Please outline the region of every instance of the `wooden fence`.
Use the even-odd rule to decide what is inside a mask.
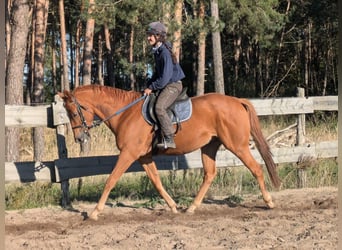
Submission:
[[[29,182],[41,180],[60,183],[63,191],[62,205],[67,207],[70,203],[69,198],[69,179],[87,176],[106,174],[111,173],[118,156],[79,157],[75,158],[68,158],[64,132],[64,127],[69,121],[61,100],[56,95],[55,102],[51,105],[39,106],[34,107],[30,106],[13,106],[5,105],[5,127],[37,127],[42,126],[56,129],[57,142],[59,158],[53,161],[41,162],[5,162],[5,181],[8,182],[14,181]],[[305,115],[319,110],[326,111],[338,111],[338,96],[325,96],[323,97],[309,97],[277,98],[260,100],[254,99],[250,99],[256,110],[259,116],[298,114],[298,121],[296,125],[297,132],[297,137],[300,138],[305,134],[305,119],[303,125],[303,119]],[[337,141],[329,141],[313,143],[303,143],[303,139],[297,140],[297,145],[292,147],[271,148],[276,163],[297,163],[309,158],[326,158],[337,157],[338,153]],[[185,155],[177,156],[158,156],[154,157],[159,170],[171,170],[201,168],[202,166],[201,159],[199,150]],[[217,155],[217,167],[238,166],[244,165],[233,154],[226,150],[220,150]],[[134,163],[127,172],[144,171],[138,163]],[[251,149],[252,153],[258,162],[264,163],[256,149]]]

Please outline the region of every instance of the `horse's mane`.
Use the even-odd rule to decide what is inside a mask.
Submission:
[[[95,84],[90,84],[92,85],[86,85],[77,87],[73,92],[74,95],[83,93],[84,92],[94,92],[92,93],[96,95],[99,94],[103,95],[104,94],[110,98],[110,99],[120,101],[126,102],[127,101],[132,101],[140,97],[143,94],[140,92],[132,91],[128,91],[108,86],[99,85]]]

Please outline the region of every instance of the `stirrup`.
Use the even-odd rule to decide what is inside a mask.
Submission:
[[[157,146],[159,149],[176,148],[176,145],[173,138],[175,136],[171,135],[169,136],[164,136],[162,142],[157,144]]]

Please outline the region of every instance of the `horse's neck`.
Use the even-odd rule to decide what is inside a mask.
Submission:
[[[119,89],[112,89],[114,90],[97,93],[93,93],[95,94],[91,97],[93,108],[94,110],[96,115],[100,117],[101,119],[105,119],[109,116],[111,116],[138,98],[136,93],[134,92],[125,92]]]

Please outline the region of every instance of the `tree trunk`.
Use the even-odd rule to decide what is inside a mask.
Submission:
[[[176,0],[174,10],[175,15],[174,18],[175,22],[176,20],[177,27],[175,31],[174,32],[173,51],[174,52],[178,62],[180,60],[181,42],[181,36],[182,18],[182,14],[183,0]]]
[[[111,86],[115,87],[115,79],[114,68],[114,64],[113,57],[114,59],[114,54],[111,43],[112,38],[108,27],[106,23],[104,28],[105,32],[105,36],[106,52],[106,60],[107,82],[109,86]]]
[[[326,60],[324,72],[324,76],[323,83],[322,91],[321,95],[324,96],[326,95],[327,82],[328,70],[328,58],[325,58]]]
[[[107,24],[105,22],[104,27],[104,31],[105,43],[106,49],[110,51],[111,50],[110,35],[109,29]]]
[[[23,104],[23,77],[28,35],[31,22],[31,16],[32,14],[29,0],[13,0],[11,12],[11,19],[12,23],[11,30],[10,48],[8,52],[8,56],[6,74],[6,94],[5,98],[6,104],[16,104],[18,105]],[[19,128],[6,128],[6,161],[19,161],[19,147],[20,139]]]
[[[69,73],[68,66],[67,50],[66,37],[65,17],[64,8],[64,0],[59,0],[59,9],[60,23],[61,43],[61,54],[63,69],[62,80],[63,86],[61,86],[61,90],[70,90],[69,78],[68,73]]]
[[[103,52],[102,45],[103,41],[102,36],[103,35],[99,34],[98,39],[98,73],[98,82],[100,85],[104,85],[103,74]]]
[[[305,36],[303,45],[303,49],[302,56],[303,56],[302,61],[304,65],[303,64],[304,72],[304,77],[305,93],[306,91],[305,95],[308,95],[309,81],[309,69],[308,62],[309,64],[308,56],[309,58],[308,51],[308,46],[307,31],[304,32],[306,33]]]
[[[35,26],[34,49],[34,76],[32,96],[32,102],[35,104],[41,104],[45,101],[44,84],[44,77],[45,43],[47,20],[49,1],[47,0],[37,0],[35,8]],[[42,161],[44,154],[44,127],[37,127],[33,129],[34,161]]]
[[[107,63],[106,61],[107,74],[108,82],[107,80],[106,85],[108,84],[109,86],[116,87],[115,73],[114,70],[115,66],[113,58],[114,58],[114,54],[112,50],[107,53]]]
[[[5,65],[5,69],[7,66],[7,60],[9,52],[11,41],[11,30],[10,17],[10,13],[12,5],[12,0],[8,0],[5,12],[5,16],[6,34],[6,48]]]
[[[191,95],[196,95],[197,91],[197,86],[198,70],[198,38],[199,40],[198,36],[197,39],[193,39],[192,44],[193,44],[192,57],[194,59],[192,62],[192,71],[193,73],[191,90],[190,91]],[[193,20],[199,20],[198,17],[199,8],[198,7],[198,2],[197,0],[193,0]],[[194,48],[196,48],[197,46],[197,49]],[[196,61],[195,59],[196,57]]]
[[[70,35],[68,40],[69,42],[69,50],[67,50],[68,58],[69,63],[68,63],[70,66],[70,70],[68,67],[69,75],[69,84],[71,90],[73,88],[75,84],[74,82],[75,76],[74,77],[75,69],[75,61],[74,48],[73,44],[74,36]],[[69,17],[68,22],[69,20],[69,26],[71,26],[70,19]]]
[[[77,22],[76,33],[75,42],[76,46],[75,57],[75,67],[74,65],[75,71],[74,88],[77,88],[79,85],[79,73],[80,65],[79,67],[80,57],[80,53],[81,43],[80,39],[82,30],[82,23],[79,19]]]
[[[269,83],[270,79],[270,64],[271,58],[270,60],[270,55],[271,54],[267,53],[264,55],[265,59],[265,79],[264,81],[266,84]],[[267,87],[266,85],[265,87]],[[265,92],[264,93],[265,95]]]
[[[45,99],[44,84],[44,72],[45,50],[45,43],[47,23],[48,18],[49,0],[37,0],[36,5],[37,11],[35,27],[36,27],[35,40],[35,67],[33,91],[33,96],[32,98],[34,103],[44,103]],[[33,129],[34,161],[42,161],[44,156],[44,127],[37,127]]]
[[[92,82],[92,59],[93,43],[94,33],[95,21],[91,16],[93,9],[95,5],[95,0],[89,0],[88,15],[86,26],[85,34],[85,38],[83,50],[83,62],[82,77],[82,81],[83,85],[90,85]],[[89,153],[91,149],[91,145],[90,141],[85,143],[80,144],[80,155],[83,156],[87,156]]]
[[[31,26],[32,24],[32,30],[30,35],[29,36],[28,40],[27,57],[29,57],[28,63],[27,67],[29,70],[28,78],[26,83],[25,96],[24,103],[25,101],[26,105],[31,105],[32,101],[31,102],[33,84],[34,82],[34,77],[35,57],[35,33],[36,27],[35,22],[36,24],[35,12],[32,16],[32,21]]]
[[[95,20],[89,16],[87,20],[86,26],[85,37],[84,49],[83,58],[83,69],[82,73],[83,85],[90,85],[91,83],[92,56],[94,32]],[[89,0],[89,3],[88,14],[91,15],[93,11],[93,7],[95,4],[95,0]]]
[[[326,54],[325,59],[326,60],[325,67],[324,77],[322,91],[322,96],[328,95],[327,94],[327,90],[329,79],[328,81],[329,73],[330,71],[331,73],[331,83],[333,88],[331,89],[336,89],[336,81],[335,74],[336,76],[335,69],[335,62],[334,58],[336,58],[334,51],[334,47],[332,43],[333,36],[332,38],[331,34],[331,30],[332,26],[331,21],[326,24],[327,29],[326,36],[328,38],[328,42]],[[329,69],[329,64],[331,68],[331,70],[329,70]]]
[[[238,35],[238,36],[234,41],[234,63],[235,61],[234,70],[234,82],[233,89],[232,87],[233,93],[231,94],[235,95],[235,86],[237,86],[238,85],[239,71],[240,58],[241,52],[241,41],[242,39],[240,35]]]
[[[46,16],[48,12],[48,8],[49,0],[37,0],[36,3],[35,33],[34,42],[34,76],[32,96],[32,102],[36,104],[45,102],[44,101],[45,96],[44,91],[44,65],[45,55],[44,57],[45,49],[46,25],[46,20],[47,20]]]
[[[206,35],[207,35],[203,28],[204,24],[205,10],[205,5],[204,0],[200,0],[199,3],[199,7],[198,16],[200,24],[200,28],[198,40],[198,53],[197,57],[198,62],[197,79],[197,86],[196,95],[200,95],[204,94],[205,90],[205,57],[206,39]]]
[[[55,44],[56,43],[52,42],[51,54],[52,60],[52,72],[53,84],[54,94],[56,94],[58,90],[57,85],[57,74],[56,53],[56,49]],[[55,34],[53,34],[53,41],[55,41],[54,36],[55,38]]]
[[[214,20],[215,28],[214,26],[215,29],[212,34],[213,52],[213,57],[215,81],[215,91],[218,93],[225,94],[224,81],[223,70],[222,61],[221,42],[220,33],[217,26],[218,26],[219,20],[219,13],[217,0],[212,0],[210,1],[211,5],[211,14]]]
[[[131,25],[130,41],[129,44],[129,62],[131,66],[130,75],[130,86],[131,90],[136,90],[135,87],[136,81],[133,70],[133,66],[134,60],[133,62],[134,48],[134,25]]]
[[[254,66],[255,76],[255,95],[258,96],[262,97],[264,93],[264,87],[262,73],[262,58],[260,52],[260,50],[259,41],[255,41],[253,50],[254,52],[255,68]]]
[[[308,79],[306,80],[308,81],[307,86],[308,86],[307,91],[307,95],[305,96],[308,96],[312,94],[315,95],[315,92],[309,93],[309,90],[314,91],[314,87],[312,77],[312,73],[310,72],[314,72],[311,70],[312,58],[312,30],[313,24],[311,20],[309,20],[308,27],[307,47],[307,75]]]
[[[107,71],[107,76],[106,83],[107,81],[109,85],[115,87],[114,65],[113,58],[113,54],[111,42],[111,35],[107,24],[105,22],[104,26],[104,30],[106,49],[105,53],[106,57],[106,62],[105,66],[107,67],[106,73]]]

